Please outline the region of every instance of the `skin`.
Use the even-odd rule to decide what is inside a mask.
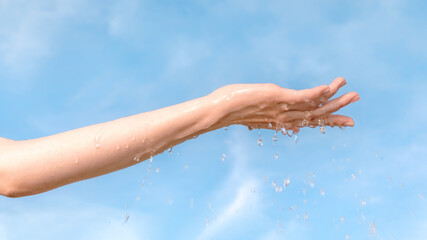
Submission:
[[[331,114],[359,99],[358,93],[350,92],[335,99],[331,99],[346,82],[343,78],[337,78],[329,85],[323,85],[311,89],[299,90],[288,89],[272,84],[243,84],[229,85],[218,89],[209,95],[183,103],[149,112],[143,113],[50,136],[22,141],[16,141],[0,138],[0,194],[9,197],[19,197],[37,194],[68,184],[102,175],[134,165],[198,135],[234,124],[246,125],[250,128],[263,128],[277,130],[284,128],[298,132],[301,127],[319,125],[319,118],[328,126],[355,126],[351,117]]]

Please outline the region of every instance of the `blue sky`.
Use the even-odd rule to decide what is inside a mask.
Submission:
[[[258,131],[238,126],[212,132],[173,148],[172,152],[156,156],[150,173],[145,163],[111,174],[60,188],[40,195],[17,199],[0,198],[0,239],[266,239],[346,239],[346,234],[352,239],[427,239],[426,129],[422,126],[427,122],[425,109],[427,84],[426,2],[397,0],[367,1],[259,1],[255,0],[201,1],[47,1],[16,1],[0,0],[0,105],[1,113],[0,136],[18,140],[36,138],[167,106],[202,96],[225,84],[271,82],[288,88],[301,89],[328,83],[338,76],[346,77],[348,85],[338,93],[357,90],[362,100],[340,111],[355,118],[356,127],[344,130],[328,128],[324,136],[316,129],[303,129],[297,142],[282,135],[273,146],[273,132],[261,130],[264,147],[257,146]],[[288,177],[291,182],[283,192],[276,192],[272,181],[281,186]],[[377,233],[371,233],[373,222]]]

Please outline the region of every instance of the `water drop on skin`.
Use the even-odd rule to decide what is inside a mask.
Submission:
[[[278,158],[278,154],[274,154],[274,159],[277,160]]]
[[[287,135],[287,131],[286,128],[281,128],[281,132],[283,135]]]
[[[118,146],[117,145],[116,150],[120,150],[120,146]]]
[[[318,124],[320,128],[320,132],[323,134],[327,133],[326,132],[326,128],[325,125],[324,120],[320,119],[318,120]]]
[[[308,122],[306,119],[302,120],[301,126],[302,125],[304,127],[308,126]]]
[[[268,125],[268,128],[272,128],[272,124],[270,122]]]
[[[138,154],[134,157],[134,161],[139,162],[140,160],[140,154]]]
[[[79,161],[77,157],[75,157],[75,162],[74,160],[75,164],[79,164]]]

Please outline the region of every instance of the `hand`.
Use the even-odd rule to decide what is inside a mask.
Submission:
[[[226,126],[234,124],[239,124],[247,126],[251,129],[254,128],[260,128],[280,130],[282,128],[296,132],[302,127],[315,127],[320,125],[331,126],[354,126],[354,120],[347,116],[331,114],[344,107],[360,99],[356,92],[350,92],[334,99],[330,100],[336,93],[346,82],[344,78],[336,78],[329,86],[323,85],[311,89],[297,90],[288,89],[272,84],[244,84],[228,85],[217,90],[210,95],[216,98],[218,102],[227,102],[229,107],[228,115],[220,120],[222,126]]]

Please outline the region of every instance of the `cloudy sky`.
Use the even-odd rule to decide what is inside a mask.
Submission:
[[[296,140],[282,135],[273,143],[274,132],[261,130],[260,135],[265,144],[261,147],[257,146],[258,131],[236,126],[209,133],[175,147],[172,152],[156,156],[150,172],[145,163],[101,177],[77,183],[35,196],[16,199],[0,198],[0,239],[266,239],[427,239],[427,233],[427,132],[424,127],[427,117],[424,105],[427,101],[427,32],[426,1],[383,0],[340,1],[336,0],[278,1],[239,0],[199,1],[142,1],[0,0],[0,136],[17,140],[36,138],[167,106],[205,95],[223,85],[235,83],[274,83],[288,88],[301,89],[328,83],[338,76],[346,77],[348,84],[338,94],[357,90],[362,100],[340,111],[355,118],[355,128],[342,130],[329,127],[325,136],[316,129],[303,129]]]

